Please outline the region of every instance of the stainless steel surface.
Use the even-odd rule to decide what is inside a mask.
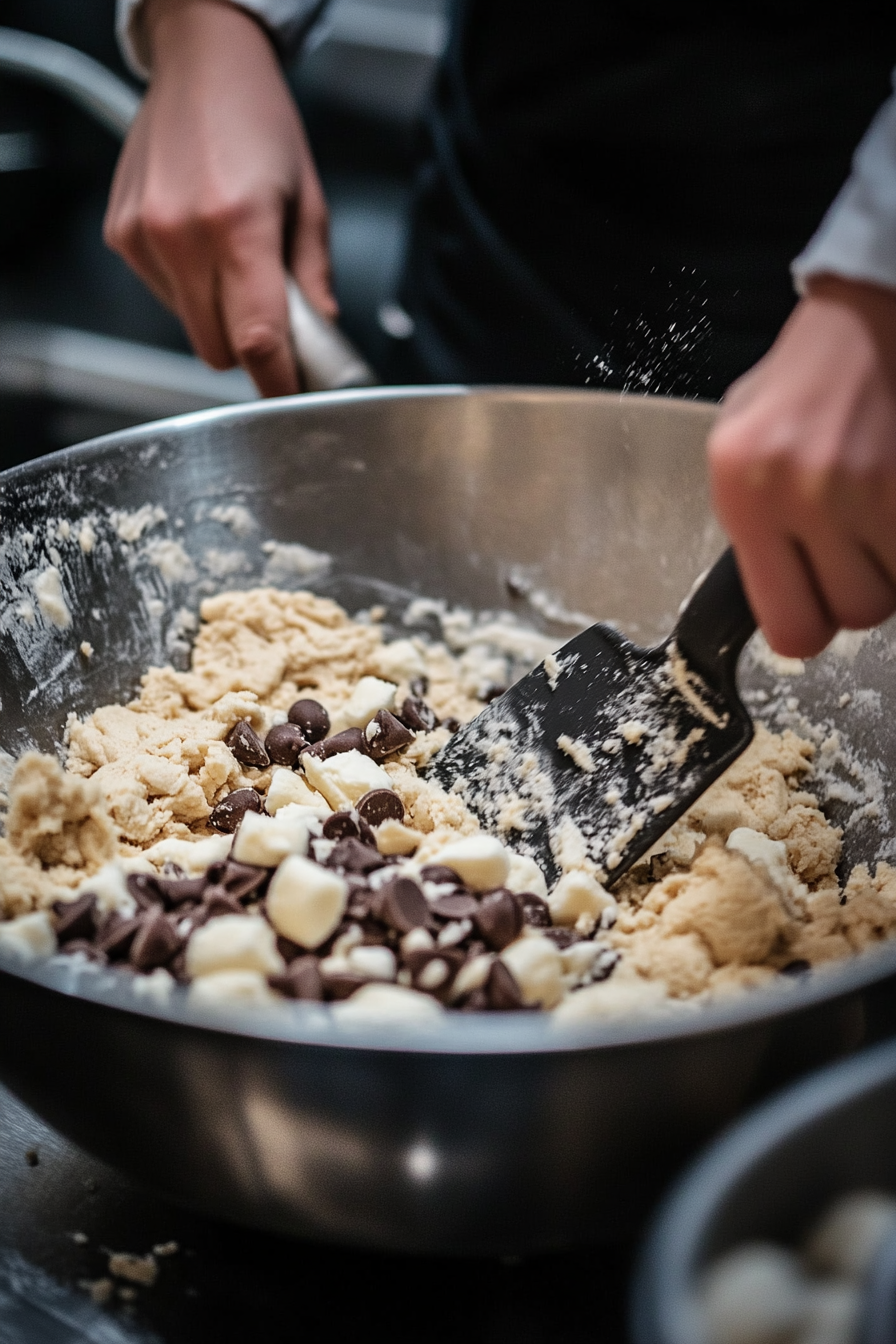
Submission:
[[[892,1142],[896,1110],[896,1043],[891,1042],[809,1079],[755,1111],[713,1145],[684,1176],[657,1214],[641,1256],[630,1299],[634,1344],[710,1344],[698,1301],[702,1275],[714,1259],[746,1241],[768,1240],[795,1245],[835,1199],[852,1191],[874,1189],[896,1192],[896,1148]],[[892,1336],[872,1332],[867,1321],[863,1340],[892,1340]]]
[[[31,79],[66,95],[104,125],[116,136],[124,137],[140,105],[140,97],[130,86],[99,62],[72,47],[48,38],[6,27],[0,27],[0,71],[21,78]]]
[[[412,1034],[334,1025],[324,1011],[300,1005],[284,1015],[210,1022],[177,1001],[168,1009],[136,1003],[127,985],[57,967],[0,973],[0,1076],[55,1126],[91,1151],[185,1204],[269,1229],[413,1251],[529,1250],[620,1234],[637,1221],[682,1159],[761,1091],[892,1026],[896,946],[859,961],[686,1018],[559,1030],[540,1014],[459,1016]],[[187,656],[181,610],[223,584],[213,571],[222,552],[241,552],[226,585],[250,587],[283,558],[268,542],[299,542],[326,555],[314,574],[284,580],[336,596],[353,610],[381,601],[396,630],[414,593],[482,609],[513,609],[528,622],[567,636],[580,614],[610,618],[646,645],[672,628],[681,595],[724,545],[708,510],[702,448],[714,409],[697,404],[589,392],[444,388],[352,392],[257,403],[135,429],[15,469],[0,477],[0,699],[0,749],[59,744],[67,714],[131,696],[147,664]],[[826,655],[784,689],[765,665],[745,655],[744,689],[768,695],[765,712],[798,723],[794,702],[855,742],[863,759],[888,779],[893,751],[883,727],[892,719],[892,626]],[[46,562],[57,562],[73,622],[67,631],[20,615]],[[879,812],[845,833],[848,862],[877,855],[894,836],[892,791],[881,788]],[[124,542],[110,511],[159,506],[139,541]],[[91,554],[59,539],[59,520],[76,525],[91,516],[98,542]],[[238,538],[210,509],[244,503],[257,525]],[[180,545],[192,567],[163,572],[153,560],[155,542]],[[530,599],[511,597],[506,580],[531,579]],[[837,704],[849,688],[865,688],[850,707]],[[89,662],[76,653],[83,638],[96,649]]]

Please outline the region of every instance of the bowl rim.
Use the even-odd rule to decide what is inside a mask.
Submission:
[[[896,939],[796,979],[785,979],[712,1003],[660,1014],[554,1024],[551,1013],[448,1014],[431,1024],[339,1023],[320,1005],[289,1004],[289,1022],[282,1009],[202,1009],[184,1002],[185,996],[176,990],[172,1004],[153,1003],[134,996],[127,978],[115,972],[91,973],[60,955],[37,967],[23,967],[0,958],[0,976],[22,979],[48,991],[104,1005],[116,1010],[204,1030],[298,1045],[447,1054],[547,1054],[652,1045],[671,1040],[684,1041],[768,1023],[860,991],[896,972]],[[718,408],[711,402],[641,393],[570,387],[449,384],[368,388],[295,395],[197,411],[142,424],[72,445],[0,472],[0,507],[9,488],[54,469],[88,465],[112,446],[122,446],[174,433],[180,438],[206,426],[374,402],[452,399],[505,399],[517,402],[598,400],[607,404],[623,402],[691,415],[697,407],[709,422]]]
[[[695,1297],[694,1270],[699,1270],[708,1221],[733,1189],[743,1182],[754,1166],[781,1144],[865,1094],[896,1080],[896,1040],[888,1040],[867,1049],[851,1059],[830,1064],[771,1097],[726,1128],[676,1180],[653,1218],[638,1257],[629,1292],[629,1320],[635,1344],[705,1344],[706,1335]]]

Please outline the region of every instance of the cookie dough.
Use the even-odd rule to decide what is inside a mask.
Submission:
[[[457,727],[481,709],[470,666],[443,645],[405,638],[387,644],[376,621],[354,621],[334,602],[306,593],[263,588],[205,600],[190,669],[151,668],[136,699],[67,722],[65,768],[51,757],[29,752],[14,767],[0,855],[0,948],[27,961],[59,949],[105,963],[130,962],[160,994],[180,980],[201,1002],[275,1003],[290,998],[354,1004],[352,1011],[419,1018],[421,994],[441,1010],[509,1010],[539,1005],[570,1021],[679,1009],[790,976],[863,950],[896,933],[896,869],[856,867],[841,891],[836,874],[841,834],[826,821],[810,788],[814,747],[789,731],[778,735],[759,725],[751,747],[610,894],[574,834],[556,837],[563,873],[551,891],[534,861],[513,853],[514,817],[509,811],[501,838],[487,837],[459,797],[424,778],[421,770]]]

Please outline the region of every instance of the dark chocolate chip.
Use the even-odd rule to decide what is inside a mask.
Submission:
[[[322,834],[325,839],[338,840],[349,838],[360,838],[360,829],[358,823],[350,812],[339,811],[332,814],[322,823]]]
[[[452,735],[460,729],[461,725],[460,720],[459,720],[453,716],[449,716],[441,721],[441,726],[448,730]]]
[[[262,813],[262,800],[253,788],[244,788],[233,791],[222,799],[213,810],[208,820],[213,828],[221,832],[231,834],[236,831],[246,812]]]
[[[489,1009],[490,1005],[486,991],[482,988],[474,991],[459,1003],[460,1011],[467,1012],[472,1012],[485,1011]]]
[[[429,678],[425,675],[415,678],[409,682],[409,686],[412,696],[419,699],[424,698],[429,689]]]
[[[527,580],[511,575],[506,577],[504,581],[506,590],[510,596],[517,598],[527,596],[531,591],[531,585]]]
[[[351,727],[321,741],[306,749],[303,755],[307,753],[322,759],[328,759],[335,755],[355,749],[365,755],[369,754],[367,740],[362,730],[356,727]]]
[[[224,740],[226,745],[239,763],[247,767],[266,768],[270,763],[270,759],[262,741],[248,720],[239,720],[231,729]]]
[[[484,692],[479,697],[482,702],[488,704],[505,693],[507,687],[501,685],[493,684],[486,688]]]
[[[142,873],[132,873],[127,876],[126,881],[127,889],[136,902],[139,909],[146,910],[161,906],[164,902],[164,893],[159,880],[154,874]]]
[[[518,894],[518,899],[522,905],[525,923],[533,927],[542,928],[549,928],[552,922],[549,908],[546,901],[533,893],[526,892]]]
[[[246,911],[237,898],[231,894],[223,886],[211,886],[206,889],[203,903],[207,920],[218,916],[232,914],[245,915]]]
[[[325,738],[330,728],[330,718],[325,708],[318,701],[311,699],[300,699],[291,706],[288,712],[288,721],[298,726],[309,743],[315,743]]]
[[[88,960],[102,965],[107,963],[106,954],[92,942],[86,939],[80,938],[65,942],[64,953],[72,955],[79,953],[83,954]]]
[[[811,970],[811,963],[804,959],[794,959],[783,967],[780,972],[782,975],[793,976],[800,976]]]
[[[415,733],[388,710],[380,709],[365,731],[369,752],[374,760],[380,761],[414,741]]]
[[[113,961],[126,958],[133,942],[142,925],[142,917],[123,918],[113,912],[102,923],[97,934],[97,946]]]
[[[57,901],[53,906],[53,910],[57,917],[55,927],[57,939],[60,944],[65,944],[73,940],[85,940],[93,937],[96,930],[95,914],[97,905],[97,899],[94,893],[87,893],[73,902]]]
[[[451,883],[458,887],[463,885],[457,873],[446,865],[436,864],[429,864],[422,867],[420,875],[422,880],[440,885]]]
[[[211,885],[222,885],[229,895],[242,901],[252,894],[258,894],[270,877],[269,869],[247,864],[228,858],[224,864],[221,872],[213,879],[211,867],[207,873],[207,878]]]
[[[180,949],[183,942],[169,919],[160,911],[145,917],[133,940],[130,950],[130,961],[139,970],[148,971],[165,965]]]
[[[387,788],[379,788],[368,791],[357,803],[358,815],[371,826],[378,826],[388,819],[403,821],[405,813],[404,806],[397,794],[392,790]]]
[[[399,933],[404,934],[417,927],[425,927],[429,918],[429,907],[423,893],[414,881],[405,877],[398,877],[380,887],[374,894],[371,903],[371,910],[375,917]]]
[[[439,897],[430,904],[430,910],[439,917],[450,920],[472,918],[478,912],[479,904],[476,898],[462,891],[457,891]]]
[[[517,982],[508,967],[497,958],[492,964],[484,987],[489,1009],[496,1011],[514,1011],[526,1007]]]
[[[176,877],[161,877],[156,879],[157,885],[163,895],[166,905],[170,907],[178,907],[189,901],[200,900],[207,885],[207,878],[203,876],[198,878]]]
[[[348,998],[365,983],[369,983],[364,977],[347,972],[324,976],[323,981],[324,992],[326,1000],[343,1000]]]
[[[280,766],[293,767],[298,761],[301,751],[307,747],[309,743],[298,725],[289,722],[272,726],[264,741],[264,748],[271,762]]]
[[[562,951],[575,944],[585,940],[573,928],[565,927],[551,927],[545,929],[544,936],[554,943],[557,948]]]
[[[438,725],[438,718],[432,708],[423,700],[415,696],[410,696],[405,698],[398,716],[405,725],[415,731],[430,731]]]
[[[513,893],[505,889],[499,889],[484,896],[478,905],[474,919],[477,930],[488,946],[495,951],[500,951],[516,940],[522,929],[524,921],[522,906]]]
[[[292,999],[310,1001],[321,1001],[324,997],[324,984],[318,966],[318,960],[315,956],[303,955],[293,960],[284,974],[269,977],[268,983],[274,989]]]
[[[348,837],[337,841],[325,863],[328,868],[359,874],[365,874],[386,866],[386,860],[372,847],[353,837]]]

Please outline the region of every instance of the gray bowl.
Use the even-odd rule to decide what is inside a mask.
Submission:
[[[837,1197],[863,1188],[896,1191],[896,1146],[893,1137],[896,1114],[896,1043],[886,1043],[849,1062],[828,1068],[760,1107],[715,1143],[678,1183],[658,1213],[644,1247],[632,1288],[631,1309],[634,1344],[708,1344],[699,1301],[700,1282],[707,1267],[722,1254],[742,1243],[761,1239],[794,1245]],[[862,1340],[892,1340],[895,1243],[887,1243],[870,1280]]]
[[[458,1017],[412,1032],[336,1024],[318,1007],[298,1005],[282,1015],[207,1018],[178,999],[166,1007],[139,1001],[117,975],[80,971],[58,961],[31,971],[0,969],[0,1077],[54,1126],[93,1153],[186,1205],[260,1227],[371,1246],[431,1252],[529,1251],[630,1232],[671,1175],[698,1146],[765,1090],[894,1027],[895,945],[821,975],[806,976],[692,1015],[557,1029],[541,1014]],[[614,619],[644,644],[668,633],[683,593],[724,544],[708,508],[703,453],[711,406],[589,392],[442,388],[319,395],[198,414],[113,435],[7,472],[0,479],[0,593],[0,749],[56,748],[67,715],[131,696],[146,665],[189,656],[184,611],[221,586],[250,586],[266,576],[333,595],[353,610],[381,602],[397,630],[414,594],[485,609],[505,608],[557,636],[574,633],[576,612]],[[864,820],[845,834],[848,864],[878,855],[896,830],[887,779],[893,752],[881,725],[892,721],[894,629],[864,639],[847,641],[795,679],[783,681],[761,656],[745,662],[743,685],[774,723],[803,726],[803,714],[847,735],[865,766],[858,778],[829,750],[831,815],[844,814],[848,790],[871,804]],[[66,630],[28,612],[34,575],[49,562],[56,563],[73,620]],[[327,556],[299,575],[296,555],[264,543],[300,543]],[[139,538],[118,513],[156,506]],[[89,514],[98,540],[87,555],[73,538]],[[252,513],[245,529],[219,511],[236,502]],[[524,577],[532,599],[511,596],[506,580]],[[83,639],[96,650],[88,662],[77,652]],[[857,690],[850,707],[837,707],[842,692]]]

